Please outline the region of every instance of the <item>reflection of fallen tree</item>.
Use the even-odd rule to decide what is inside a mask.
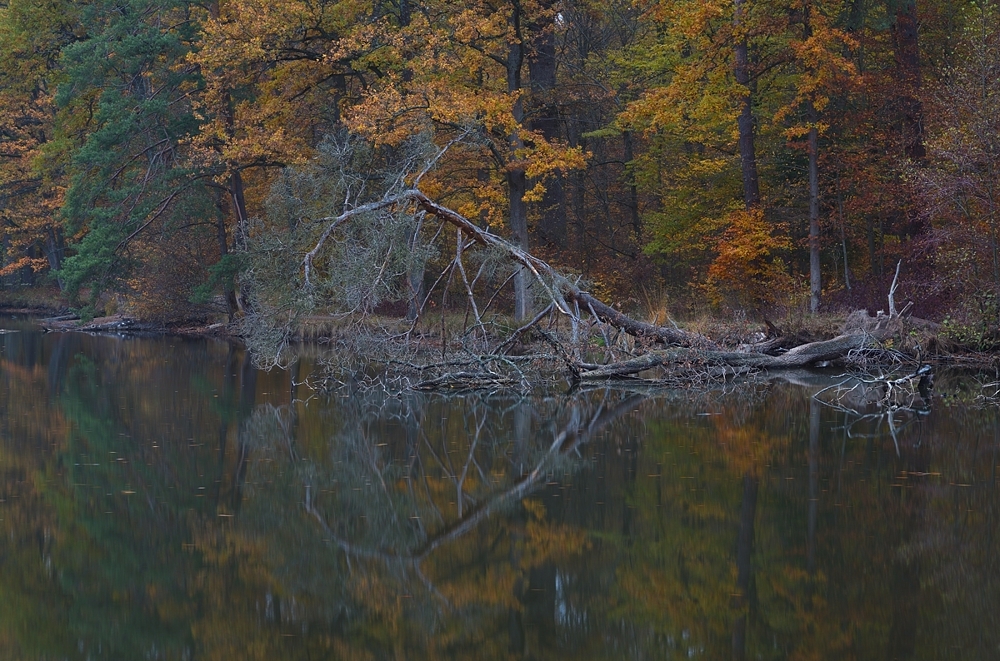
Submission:
[[[816,400],[847,415],[848,419],[845,430],[849,437],[857,436],[855,429],[861,423],[871,423],[879,427],[885,423],[893,440],[897,455],[900,455],[899,435],[903,428],[930,412],[930,390],[932,386],[931,365],[923,365],[909,374],[898,375],[872,374],[865,376],[847,376],[836,383],[819,390],[814,396]]]
[[[317,521],[325,537],[337,546],[350,558],[376,560],[412,568],[420,579],[432,592],[437,592],[420,571],[420,564],[437,549],[468,534],[488,519],[539,489],[561,460],[576,451],[609,425],[635,409],[646,397],[639,395],[633,395],[612,406],[603,401],[594,413],[585,420],[580,418],[578,408],[573,407],[571,418],[555,435],[551,444],[521,477],[498,492],[480,498],[468,509],[462,509],[459,495],[459,516],[432,532],[423,534],[419,540],[404,549],[385,546],[375,547],[354,542],[337,533],[336,527],[316,504],[315,491],[307,485],[303,505],[306,512]],[[459,494],[463,492],[463,483],[475,450],[473,439],[467,463],[456,477]],[[408,518],[420,521],[420,517],[415,514]],[[467,493],[464,498],[472,500]]]

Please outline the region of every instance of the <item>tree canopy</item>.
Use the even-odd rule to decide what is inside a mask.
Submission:
[[[608,299],[680,311],[700,302],[756,313],[777,308],[867,306],[876,310],[900,258],[903,285],[923,316],[995,323],[1000,285],[997,215],[996,74],[1000,62],[996,0],[731,0],[642,0],[479,3],[402,0],[386,3],[225,0],[130,0],[126,2],[15,0],[0,7],[0,287],[56,282],[69,299],[95,313],[123,304],[140,316],[164,318],[215,309],[236,318],[254,308],[247,253],[298,223],[272,203],[283,186],[329,157],[323,146],[347,132],[368,140],[371,150],[394,149],[418,135],[448,150],[422,182],[428,195],[585,280]],[[499,302],[520,318],[531,310],[529,284],[520,268],[513,275]],[[396,292],[412,298],[431,284],[431,269],[409,268]]]

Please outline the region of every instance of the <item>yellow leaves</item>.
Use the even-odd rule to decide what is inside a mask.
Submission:
[[[509,41],[508,30],[508,12],[500,11],[484,14],[480,7],[468,6],[448,20],[453,33],[453,39],[463,43],[477,43],[486,40],[495,41],[494,48],[502,48]]]
[[[520,577],[509,565],[503,566],[491,565],[481,575],[451,582],[441,588],[443,594],[455,608],[462,608],[471,606],[488,607],[519,608],[519,603],[516,597],[515,584]]]
[[[683,0],[661,0],[648,9],[649,15],[656,20],[669,25],[679,34],[688,39],[696,39],[709,32],[713,22],[716,22],[732,13],[732,3],[718,0],[699,1]]]
[[[582,169],[586,167],[586,155],[580,147],[574,147],[555,141],[546,141],[539,132],[530,132],[531,147],[516,151],[516,158],[526,161],[525,173],[530,178],[541,178],[557,171],[568,171],[576,169]]]
[[[308,157],[320,126],[326,124],[341,95],[327,83],[340,70],[347,72],[348,62],[369,59],[368,65],[386,66],[393,58],[391,52],[380,60],[371,60],[379,50],[379,37],[386,33],[384,22],[363,20],[370,7],[364,3],[351,1],[315,4],[298,0],[269,1],[245,0],[238,2],[222,2],[205,17],[199,48],[188,56],[188,63],[199,67],[206,85],[193,100],[194,111],[203,124],[191,143],[193,161],[201,165],[223,164],[227,170],[255,165],[292,164]]]
[[[589,546],[584,531],[564,524],[554,524],[546,521],[546,513],[544,505],[540,500],[524,499],[522,504],[529,515],[529,520],[526,526],[523,548],[522,562],[527,567],[535,567],[550,562],[557,562],[582,552]]]
[[[739,112],[738,105],[739,91],[732,78],[728,67],[713,66],[710,61],[702,59],[679,63],[670,70],[670,81],[664,86],[652,88],[626,107],[616,120],[619,126],[649,133],[663,132],[681,137],[689,142],[725,148],[735,145],[737,139],[736,118]]]
[[[810,14],[810,33],[807,37],[790,40],[788,47],[801,71],[796,78],[794,96],[774,113],[774,121],[778,123],[788,120],[796,114],[804,103],[810,103],[816,112],[822,112],[828,105],[833,95],[848,92],[856,84],[858,75],[855,65],[844,53],[857,47],[857,42],[851,35],[831,25],[829,19],[816,10]],[[816,128],[821,135],[827,130],[828,124],[813,121],[804,126],[801,122],[785,130],[787,139],[792,140],[803,137],[811,128]]]
[[[546,190],[546,188],[543,183],[539,181],[531,188],[526,192],[522,199],[526,202],[539,202],[543,201]]]

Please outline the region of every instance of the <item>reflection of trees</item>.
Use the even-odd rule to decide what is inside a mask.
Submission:
[[[236,418],[227,411],[225,390],[210,381],[227,349],[222,345],[202,344],[188,349],[201,360],[188,363],[168,359],[179,340],[130,341],[73,334],[44,335],[26,332],[5,336],[0,366],[0,465],[5,478],[18,463],[21,476],[3,483],[19,486],[14,498],[1,500],[16,504],[19,516],[2,515],[23,537],[22,553],[11,554],[16,538],[0,549],[5,576],[13,579],[0,596],[0,603],[20,608],[14,635],[20,652],[3,658],[181,658],[191,651],[190,621],[196,616],[197,603],[191,599],[191,579],[200,561],[191,551],[191,527],[197,520],[216,516],[206,495],[215,475],[208,468],[213,444],[206,439],[205,423]],[[40,568],[31,547],[40,548],[45,562]]]
[[[223,345],[134,343],[75,335],[47,336],[0,337],[0,558],[0,658],[314,659],[319,658],[732,658],[735,622],[746,659],[954,658],[990,658],[1000,641],[993,625],[1000,602],[996,544],[1000,447],[997,411],[939,407],[897,432],[900,454],[886,422],[815,405],[803,389],[772,385],[765,394],[692,398],[683,393],[633,399],[619,392],[525,398],[362,395],[292,406],[287,375],[254,372],[240,351]]]

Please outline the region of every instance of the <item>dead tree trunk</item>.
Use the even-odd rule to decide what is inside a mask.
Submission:
[[[545,262],[530,254],[527,250],[480,227],[457,212],[433,201],[417,188],[411,188],[377,201],[348,210],[339,216],[321,219],[329,224],[316,246],[306,254],[303,262],[306,287],[311,287],[312,263],[335,228],[357,215],[391,207],[411,205],[452,225],[477,243],[497,250],[522,267],[527,276],[533,278],[550,299],[553,307],[576,322],[581,321],[569,303],[574,303],[582,313],[589,312],[597,319],[635,337],[675,347],[664,351],[654,351],[637,358],[598,368],[579,366],[580,377],[589,380],[622,377],[667,364],[695,360],[705,364],[744,368],[783,369],[804,367],[820,362],[844,358],[852,351],[868,347],[874,342],[890,335],[894,331],[896,316],[869,318],[865,315],[864,323],[833,339],[803,344],[775,357],[758,351],[722,351],[706,337],[676,328],[655,325],[636,320],[609,306],[582,289]]]

